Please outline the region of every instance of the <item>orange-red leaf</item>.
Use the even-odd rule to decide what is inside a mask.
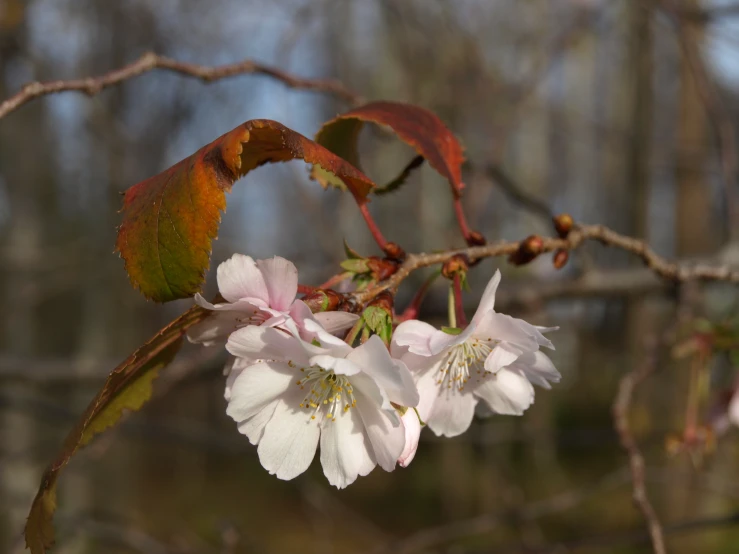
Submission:
[[[56,506],[56,484],[59,473],[78,449],[89,443],[95,436],[115,424],[120,418],[124,410],[138,410],[151,396],[153,381],[160,370],[172,361],[180,347],[184,333],[191,326],[203,320],[210,312],[198,307],[193,307],[160,331],[111,372],[103,387],[90,404],[77,424],[67,437],[57,457],[45,471],[37,494],[32,505],[25,528],[26,544],[33,554],[42,554],[53,545],[54,539],[52,519]]]
[[[130,188],[124,196],[123,221],[118,233],[117,246],[125,262],[126,269],[133,284],[148,298],[162,302],[190,296],[199,291],[209,264],[212,239],[217,236],[221,212],[226,208],[225,195],[236,180],[262,164],[299,159],[322,168],[338,178],[359,200],[364,200],[374,186],[373,182],[349,163],[318,144],[277,122],[268,120],[251,120],[234,129],[165,171]]]
[[[317,142],[358,167],[357,138],[364,122],[371,122],[376,124],[389,126],[402,140],[414,148],[418,154],[424,157],[433,168],[449,181],[455,196],[460,196],[464,185],[461,178],[461,166],[464,161],[463,148],[454,135],[435,114],[421,107],[395,102],[381,101],[370,103],[342,114],[324,124],[316,136]],[[324,186],[340,186],[341,182],[315,167],[311,175]]]

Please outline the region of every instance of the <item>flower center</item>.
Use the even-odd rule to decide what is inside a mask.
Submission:
[[[270,318],[270,313],[255,309],[244,313],[236,319],[238,326],[247,326],[251,325],[258,326],[262,325],[266,320]]]
[[[491,345],[476,338],[470,338],[465,342],[450,349],[442,361],[436,374],[437,382],[442,388],[463,390],[465,385],[473,375],[483,378],[487,372],[484,368],[484,362],[492,351]]]
[[[335,374],[333,370],[328,371],[318,366],[313,366],[300,369],[307,374],[295,383],[302,389],[310,388],[300,405],[301,408],[314,409],[312,419],[316,419],[316,416],[321,415],[330,421],[335,421],[336,415],[342,411],[346,412],[351,408],[356,406],[356,401],[353,392],[353,388],[347,377]]]

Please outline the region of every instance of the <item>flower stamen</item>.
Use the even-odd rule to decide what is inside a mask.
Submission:
[[[351,407],[356,407],[356,400],[353,393],[353,388],[347,377],[335,374],[332,370],[327,371],[319,366],[312,366],[308,368],[300,368],[306,375],[295,383],[302,389],[309,385],[310,390],[300,404],[300,408],[309,408],[315,410],[311,418],[315,420],[318,415],[322,415],[329,421],[335,421],[337,413],[341,411],[347,412]]]
[[[450,349],[440,365],[436,375],[437,384],[446,389],[463,391],[465,385],[473,375],[483,379],[487,372],[484,367],[485,360],[492,351],[493,347],[489,342],[474,338],[470,338],[465,342]]]

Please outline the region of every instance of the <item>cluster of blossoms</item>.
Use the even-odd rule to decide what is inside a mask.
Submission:
[[[358,322],[359,315],[339,311],[314,313],[298,298],[298,273],[294,264],[280,257],[256,261],[239,253],[219,266],[217,273],[219,291],[225,302],[213,305],[198,295],[195,302],[216,313],[188,331],[190,341],[209,345],[224,344],[231,357],[227,365],[227,414],[236,421],[238,428],[257,447],[261,465],[280,479],[292,479],[307,470],[319,445],[322,469],[331,484],[342,489],[378,466],[391,472],[397,463],[405,468],[415,456],[423,424],[438,435],[457,436],[469,428],[475,412],[520,415],[534,402],[534,384],[549,388],[560,376],[540,347],[554,348],[543,334],[548,330],[494,311],[495,293],[501,277],[498,271],[488,284],[474,318],[465,329],[449,328],[437,329],[423,321],[407,320],[398,325],[388,346],[375,334],[356,347],[339,338]]]

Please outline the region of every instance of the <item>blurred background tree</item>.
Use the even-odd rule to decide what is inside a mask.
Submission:
[[[664,284],[624,253],[592,245],[578,252],[564,271],[556,272],[549,256],[517,270],[498,260],[484,262],[470,275],[476,292],[498,265],[505,273],[499,306],[538,324],[557,325],[555,361],[564,381],[522,417],[479,420],[468,434],[442,442],[424,433],[421,451],[409,469],[371,474],[340,493],[328,487],[317,468],[289,483],[266,476],[248,442],[224,415],[222,353],[189,351],[159,380],[156,399],[75,459],[61,482],[58,553],[109,552],[649,552],[642,517],[632,504],[630,473],[609,413],[619,379],[655,352],[657,373],[637,391],[633,424],[646,457],[646,487],[665,526],[670,553],[735,552],[739,541],[737,433],[725,426],[725,402],[702,401],[699,419],[720,436],[714,453],[699,441],[683,444],[692,357],[672,361],[668,350],[690,335],[695,316],[720,322],[736,313],[736,289],[722,285],[676,287]],[[211,66],[251,58],[304,77],[333,77],[368,99],[407,101],[433,110],[463,141],[467,149],[465,202],[473,226],[491,240],[551,232],[550,213],[562,212],[644,239],[666,257],[730,264],[739,262],[736,122],[739,114],[739,2],[713,0],[276,0],[272,2],[169,0],[0,0],[0,98],[7,98],[28,81],[101,75],[150,51]],[[3,302],[0,358],[0,551],[22,552],[21,528],[43,468],[108,371],[190,301],[158,307],[131,289],[118,256],[112,254],[122,190],[174,163],[248,118],[273,118],[309,136],[348,104],[330,95],[294,90],[264,76],[243,76],[206,84],[170,73],[152,72],[90,98],[69,92],[34,101],[0,120],[0,279]],[[305,283],[323,282],[343,256],[337,235],[362,252],[374,252],[371,238],[357,222],[351,199],[310,182],[302,163],[263,167],[234,188],[211,267],[236,251],[263,258],[277,253],[296,262]],[[411,251],[461,245],[448,202],[448,184],[425,165],[391,201],[371,205],[386,235]],[[378,183],[389,181],[412,157],[411,149],[370,129],[362,137],[363,168]],[[709,358],[714,383],[730,390],[738,369],[720,356]],[[446,298],[439,286],[424,307],[424,316],[443,318]],[[671,435],[680,452],[670,457],[664,445]]]

